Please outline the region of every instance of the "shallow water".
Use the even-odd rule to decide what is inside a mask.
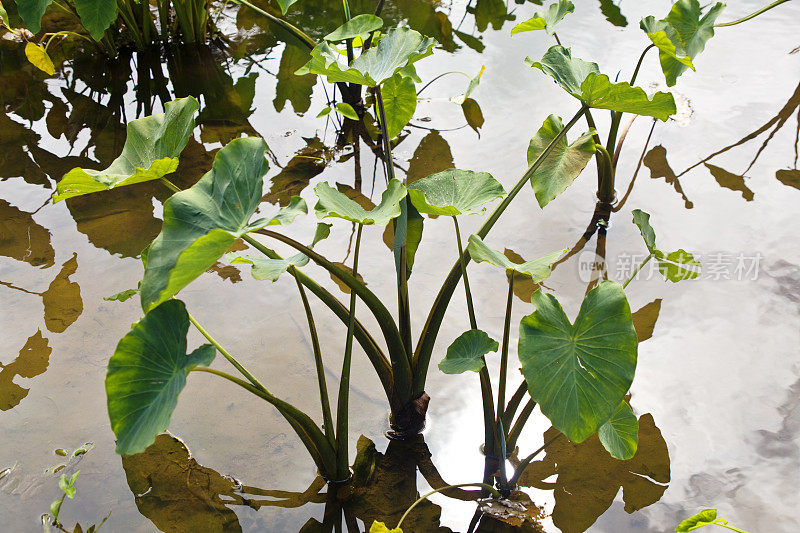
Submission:
[[[80,55],[47,80],[32,70],[14,43],[2,43],[0,138],[0,296],[3,302],[0,389],[0,471],[0,513],[5,531],[33,531],[58,492],[57,478],[41,472],[62,460],[53,450],[94,442],[94,448],[67,469],[80,469],[77,498],[64,504],[64,522],[90,524],[110,512],[109,531],[299,531],[309,520],[323,520],[324,496],[299,507],[284,491],[303,492],[316,480],[314,466],[298,439],[274,409],[205,375],[192,375],[169,425],[199,465],[175,441],[160,437],[158,450],[138,459],[117,457],[105,407],[104,368],[116,344],[142,312],[134,299],[121,304],[102,298],[136,285],[142,270],[137,254],[159,232],[161,203],[169,193],[150,183],[55,204],[47,203],[57,179],[74,166],[103,168],[122,150],[125,120],[161,110],[162,100],[192,94],[203,97],[198,129],[183,155],[175,181],[187,187],[209,167],[215,149],[241,134],[264,136],[275,157],[265,185],[265,214],[298,192],[312,203],[311,185],[323,180],[353,186],[357,173],[366,196],[379,197],[384,175],[368,150],[337,149],[335,125],[314,117],[327,100],[321,84],[304,83],[287,75],[303,63],[301,52],[255,15],[242,12],[220,22],[240,60],[207,50],[173,51],[168,61],[141,55],[111,65]],[[642,427],[640,453],[629,463],[616,462],[591,447],[553,446],[524,480],[534,501],[554,516],[544,522],[546,531],[667,531],[703,507],[715,507],[732,524],[752,532],[800,530],[795,510],[800,503],[800,365],[800,247],[795,243],[796,201],[800,200],[797,135],[800,124],[800,69],[796,23],[800,7],[788,3],[747,24],[720,29],[674,89],[688,107],[680,122],[657,123],[645,151],[651,120],[639,117],[629,132],[619,164],[618,195],[623,197],[644,149],[647,156],[623,205],[613,214],[605,242],[609,278],[621,281],[633,255],[643,259],[645,249],[629,212],[637,207],[650,213],[662,248],[694,251],[705,265],[700,280],[668,284],[647,270],[626,292],[644,327],[654,322],[652,337],[641,343],[631,402]],[[508,187],[524,172],[526,143],[550,112],[569,118],[576,108],[569,96],[521,59],[540,56],[553,42],[543,31],[508,36],[513,23],[497,17],[487,30],[485,14],[506,7],[488,1],[464,19],[459,31],[482,38],[482,53],[444,38],[442,15],[457,28],[466,5],[401,2],[387,7],[387,17],[435,35],[449,48],[417,64],[423,81],[449,70],[486,71],[475,94],[486,120],[479,135],[465,125],[460,108],[446,99],[463,91],[467,79],[453,74],[425,89],[409,133],[394,152],[400,168],[419,176],[447,166],[488,171]],[[245,269],[228,267],[203,276],[180,294],[194,315],[278,395],[310,413],[318,413],[313,363],[303,310],[293,281],[256,282]],[[411,473],[422,450],[386,450],[387,406],[379,383],[360,349],[355,351],[351,408],[352,452],[361,433],[388,455],[378,470],[383,484],[360,499],[353,512],[362,521],[395,516],[429,486]],[[427,389],[432,398],[424,437],[437,469],[448,483],[475,481],[483,475],[479,383],[473,375],[444,376],[432,364]],[[592,162],[580,179],[542,212],[526,189],[486,240],[497,249],[510,248],[527,258],[576,244],[592,219],[595,189]],[[622,29],[607,23],[596,2],[582,2],[558,34],[575,56],[597,61],[605,74],[627,77],[647,40],[635,23],[646,14],[665,15],[669,1],[621,4],[629,25]],[[420,332],[428,308],[455,255],[449,222],[429,219],[410,282],[414,332]],[[481,328],[500,338],[507,287],[505,275],[481,264],[469,268]],[[557,267],[547,283],[573,317],[587,288],[584,266],[594,260],[596,234],[581,251]],[[360,268],[372,291],[394,303],[394,266],[378,229],[366,228]],[[440,526],[465,532],[475,503],[434,496],[412,530],[433,531]],[[315,306],[330,385],[336,382],[346,330],[319,306]],[[290,18],[317,38],[336,27],[338,5],[306,2],[308,19],[295,10]],[[463,295],[456,292],[432,362],[468,325]],[[318,250],[333,261],[344,261],[351,226],[339,223]],[[534,415],[520,442],[522,456],[540,445],[549,425]],[[645,63],[637,84],[644,86],[664,80],[653,53]],[[728,21],[755,10],[761,2],[747,1],[728,8],[721,18]],[[298,218],[290,233],[309,238],[317,222],[311,216]],[[323,270],[309,264],[307,272],[337,294],[342,294]],[[538,7],[510,5],[519,22]],[[515,322],[532,307],[515,299]],[[475,231],[481,217],[469,217],[462,231]],[[246,487],[243,501],[228,475]],[[602,130],[608,114],[594,113]]]

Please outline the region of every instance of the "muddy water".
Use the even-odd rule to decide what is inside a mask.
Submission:
[[[159,232],[161,203],[168,194],[151,183],[53,205],[47,202],[57,179],[74,166],[103,168],[122,150],[125,120],[160,110],[162,100],[192,94],[203,97],[199,125],[182,158],[176,181],[188,186],[208,168],[215,149],[240,134],[264,136],[275,155],[265,187],[265,214],[298,192],[312,203],[309,180],[360,186],[365,195],[377,198],[384,176],[369,150],[336,149],[335,125],[314,117],[327,99],[322,87],[289,76],[303,61],[301,53],[254,15],[239,13],[220,22],[233,39],[236,59],[206,51],[174,51],[168,60],[140,56],[110,66],[83,56],[63,64],[55,78],[45,80],[26,66],[17,47],[3,43],[0,130],[0,296],[2,300],[0,375],[0,470],[0,513],[3,531],[33,531],[58,492],[57,478],[41,472],[63,461],[53,450],[96,443],[84,457],[68,461],[67,471],[80,470],[77,498],[64,504],[63,522],[89,524],[112,512],[106,527],[112,531],[297,531],[312,520],[323,521],[324,497],[299,497],[315,480],[315,470],[300,442],[272,408],[205,375],[192,375],[169,427],[192,450],[165,436],[143,457],[119,459],[105,412],[104,367],[118,340],[141,315],[136,301],[108,302],[102,298],[134,286],[143,272],[137,254]],[[702,507],[715,507],[733,524],[750,531],[798,531],[800,444],[798,342],[800,338],[800,249],[795,242],[796,202],[800,200],[797,146],[800,70],[796,24],[800,8],[790,3],[748,24],[720,30],[675,89],[685,107],[680,121],[657,124],[647,144],[652,121],[640,118],[633,123],[620,159],[618,197],[624,197],[641,155],[645,158],[606,235],[580,242],[594,210],[593,163],[568,191],[541,211],[529,191],[523,193],[486,240],[492,247],[512,249],[527,259],[568,246],[581,249],[558,267],[546,285],[555,291],[570,316],[575,316],[601,247],[609,278],[621,281],[645,252],[629,212],[637,207],[651,213],[661,249],[683,248],[698,254],[705,267],[699,280],[668,285],[647,269],[627,288],[643,339],[631,403],[640,420],[640,452],[630,463],[612,461],[592,441],[581,447],[552,445],[522,480],[533,500],[553,516],[544,522],[547,531],[667,531]],[[423,80],[449,70],[486,71],[476,95],[486,121],[478,137],[449,98],[464,90],[465,78],[453,74],[425,89],[410,132],[394,152],[402,169],[415,176],[448,166],[489,171],[509,187],[524,170],[527,141],[550,112],[569,118],[576,107],[564,92],[520,60],[539,56],[553,43],[545,33],[511,36],[504,5],[480,2],[462,21],[459,33],[481,38],[481,53],[441,30],[444,16],[457,28],[467,6],[405,2],[387,13],[439,38],[448,50],[418,64]],[[312,414],[318,412],[313,363],[302,307],[291,279],[256,283],[245,270],[221,266],[180,293],[195,316],[278,395]],[[424,437],[436,468],[448,483],[475,481],[482,475],[479,384],[474,376],[444,376],[432,365],[427,389],[433,398]],[[386,484],[361,498],[354,512],[359,520],[395,516],[428,484],[410,474],[425,448],[399,452],[385,440],[387,407],[378,381],[360,350],[355,360],[351,401],[352,450],[363,433],[397,470],[378,470]],[[558,33],[576,56],[597,61],[606,74],[628,76],[647,40],[636,27],[641,16],[667,13],[669,2],[622,3],[627,29],[610,25],[594,2],[585,2]],[[452,226],[442,219],[427,221],[410,284],[416,332],[454,256]],[[482,329],[499,339],[505,303],[506,276],[480,264],[470,269]],[[366,229],[360,268],[373,291],[393,303],[393,263],[378,229]],[[438,496],[420,512],[412,531],[465,530],[475,505]],[[320,306],[315,306],[330,384],[337,382],[345,330]],[[468,327],[463,296],[457,292],[441,333],[434,364],[450,341]],[[297,12],[292,19],[318,37],[333,29],[338,6],[308,5],[309,20]],[[351,227],[340,223],[318,249],[332,260],[345,262]],[[519,444],[523,456],[540,445],[549,426],[534,415]],[[663,81],[654,54],[640,73],[641,86]],[[306,239],[314,232],[314,217],[301,217],[290,232]],[[723,18],[732,19],[756,9],[758,1],[729,7]],[[324,271],[309,264],[306,271],[334,291],[340,291]],[[522,289],[515,303],[515,321],[531,311]],[[520,21],[536,7],[510,5]],[[465,231],[476,229],[481,218],[464,220]],[[361,440],[361,457],[370,456],[367,439]],[[608,114],[594,113],[602,130]]]

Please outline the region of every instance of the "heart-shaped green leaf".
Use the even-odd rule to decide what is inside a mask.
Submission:
[[[6,26],[10,26],[10,24],[7,11],[5,9],[2,4],[2,2],[0,2],[0,22]]]
[[[525,62],[530,66],[540,69],[551,77],[569,93],[589,107],[630,113],[654,117],[664,121],[677,112],[673,96],[669,93],[657,92],[652,97],[647,95],[642,88],[632,86],[626,82],[611,83],[607,75],[600,74],[597,64],[586,62],[577,58],[573,58],[569,49],[557,45],[550,48],[544,55],[541,61],[536,61],[526,58]]]
[[[363,14],[353,17],[338,28],[324,37],[324,40],[332,42],[338,42],[358,37],[365,40],[369,37],[370,33],[383,27],[383,21],[380,17],[369,14]]]
[[[689,68],[695,69],[691,61],[704,50],[706,42],[714,36],[714,23],[725,7],[724,3],[718,2],[703,15],[700,4],[698,0],[678,0],[673,5],[669,13],[665,19],[657,20],[651,15],[641,20],[640,26],[659,49],[659,57],[662,69],[668,86],[673,86],[676,82],[677,78]]]
[[[485,66],[481,66],[479,73],[474,77],[470,79],[465,93],[455,97],[451,97],[450,101],[460,105],[463,105],[465,101],[469,98],[472,93],[478,86],[483,75],[485,71]]]
[[[200,106],[194,97],[187,97],[168,102],[165,106],[165,112],[130,121],[127,126],[127,136],[121,154],[105,170],[96,170],[76,168],[67,173],[59,182],[53,199],[54,203],[67,198],[160,178],[175,171],[178,165],[178,156],[186,145],[195,125],[194,115]]]
[[[574,4],[569,0],[559,0],[558,2],[550,5],[547,10],[541,13],[536,12],[533,17],[513,27],[511,31],[511,35],[523,32],[545,29],[552,36],[555,32],[555,25],[560,21],[568,14],[574,11]]]
[[[319,199],[315,207],[316,216],[321,219],[330,217],[348,220],[359,224],[385,226],[390,221],[400,215],[400,202],[406,195],[406,189],[400,180],[392,179],[382,196],[380,204],[373,209],[368,211],[358,203],[332,187],[326,182],[321,182],[313,189]]]
[[[74,5],[83,26],[90,34],[95,41],[101,41],[105,31],[117,18],[117,3],[110,0],[75,0]]]
[[[675,531],[678,533],[682,533],[689,532],[704,526],[714,524],[717,518],[717,509],[713,508],[705,509],[699,513],[683,521],[676,527]]]
[[[369,86],[379,86],[400,70],[412,67],[413,63],[432,54],[433,47],[437,44],[435,40],[408,28],[397,28],[389,31],[379,42],[356,58],[348,65],[344,57],[326,41],[316,46],[311,53],[311,60],[297,71],[297,75],[310,74],[325,75],[330,83],[346,82]],[[404,75],[414,75],[412,70],[404,70]]]
[[[390,139],[397,137],[412,118],[416,109],[417,101],[417,95],[414,80],[397,73],[383,84],[381,90],[385,111],[387,126],[387,132]]]
[[[175,194],[164,203],[164,227],[149,248],[141,290],[142,307],[147,311],[173,296],[213,265],[233,244],[237,238],[250,231],[274,224],[288,224],[298,215],[307,212],[305,201],[295,196],[288,206],[281,209],[273,218],[264,218],[248,223],[261,202],[263,178],[269,168],[265,156],[267,145],[261,138],[240,138],[229,143],[217,153],[211,169],[191,188]]]
[[[636,367],[638,342],[628,303],[620,284],[606,281],[601,283],[586,295],[574,324],[570,323],[559,302],[554,296],[537,291],[531,299],[537,310],[522,319],[519,331],[519,357],[530,394],[554,426],[574,442],[581,442],[594,433],[611,417],[630,388]]]
[[[121,455],[140,453],[155,440],[156,435],[166,430],[180,393],[185,386],[187,373],[197,365],[207,366],[213,361],[216,352],[212,345],[202,345],[187,356],[187,335],[189,320],[183,301],[170,300],[155,308],[132,327],[131,331],[122,338],[109,361],[105,384],[110,422],[117,439],[116,452]]]
[[[52,0],[19,0],[17,3],[17,10],[20,17],[28,30],[35,34],[41,30],[41,20],[47,8],[52,2]]]
[[[656,247],[656,235],[649,221],[651,215],[641,210],[635,208],[632,212],[633,222],[639,229],[648,250],[658,262],[658,269],[666,279],[673,282],[697,278],[700,274],[699,269],[702,265],[695,260],[692,254],[681,249],[666,254]]]
[[[253,257],[244,255],[230,254],[226,254],[225,258],[229,263],[236,264],[247,264],[252,265],[251,272],[253,277],[258,280],[268,280],[275,282],[285,272],[292,266],[301,267],[307,264],[310,259],[303,253],[297,254],[285,259],[272,259],[264,257]]]
[[[568,251],[567,249],[552,253],[540,258],[521,263],[514,263],[505,255],[488,247],[479,236],[474,234],[469,237],[469,244],[467,248],[471,258],[475,263],[486,262],[503,269],[514,271],[531,276],[533,283],[540,283],[549,277],[551,273],[551,265]]]
[[[408,193],[411,201],[419,212],[431,215],[453,216],[464,214],[479,214],[485,211],[485,204],[494,200],[505,196],[506,192],[500,183],[489,173],[469,171],[454,169],[448,169],[415,181],[408,186]]]
[[[592,132],[587,132],[570,144],[565,136],[561,137],[544,160],[532,175],[530,181],[540,207],[544,207],[557,196],[563,192],[579,175],[594,155],[596,150]],[[550,115],[530,142],[527,153],[527,161],[530,166],[543,153],[546,148],[558,135],[564,127],[560,117]]]
[[[283,15],[285,15],[290,7],[299,0],[276,0],[280,8]]]
[[[491,338],[484,331],[473,329],[462,334],[449,346],[445,357],[438,366],[443,373],[450,374],[458,374],[468,371],[479,372],[484,366],[483,357],[490,352],[496,352],[499,347],[498,342]]]
[[[626,460],[630,459],[635,455],[638,444],[638,437],[639,425],[638,420],[633,412],[627,402],[622,401],[610,418],[603,424],[598,431],[599,440],[612,457],[621,460]]]

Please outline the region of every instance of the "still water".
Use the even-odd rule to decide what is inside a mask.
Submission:
[[[311,186],[322,180],[356,188],[375,201],[382,189],[383,171],[368,148],[353,150],[328,118],[313,119],[328,99],[323,84],[291,74],[305,62],[304,50],[253,12],[226,10],[218,24],[230,41],[228,54],[215,49],[170,50],[167,54],[136,54],[114,62],[64,51],[55,77],[46,79],[25,62],[19,45],[3,40],[0,57],[0,257],[0,364],[0,513],[3,531],[40,531],[39,518],[59,494],[56,476],[43,471],[64,461],[68,473],[80,469],[77,498],[64,504],[63,522],[91,524],[112,513],[104,528],[111,531],[317,531],[324,514],[324,488],[299,440],[273,408],[206,375],[192,375],[169,425],[174,438],[164,435],[144,455],[117,457],[105,407],[104,376],[109,355],[141,313],[135,299],[122,303],[102,299],[136,284],[142,273],[139,251],[160,231],[161,204],[169,192],[151,183],[51,204],[56,180],[73,167],[105,168],[123,147],[126,120],[161,110],[164,101],[191,94],[202,100],[197,130],[183,154],[174,182],[187,187],[209,168],[215,150],[239,135],[261,135],[272,149],[271,169],[265,184],[264,213],[298,193],[313,205]],[[674,89],[681,108],[679,119],[661,123],[638,117],[629,131],[618,169],[618,204],[606,235],[580,238],[592,223],[595,187],[592,164],[570,189],[541,211],[529,189],[511,207],[486,242],[529,258],[569,246],[576,250],[546,282],[573,317],[592,277],[586,266],[604,259],[609,278],[622,282],[646,253],[629,213],[637,207],[650,213],[662,248],[691,250],[705,264],[700,279],[672,285],[646,270],[627,290],[641,342],[631,404],[640,420],[640,450],[631,462],[611,460],[594,440],[579,446],[555,443],[521,478],[527,494],[551,516],[543,521],[544,531],[599,532],[672,531],[679,521],[705,507],[718,507],[721,516],[749,532],[798,532],[800,496],[800,249],[796,242],[800,113],[799,6],[789,3],[747,24],[721,29]],[[387,3],[383,16],[437,38],[444,49],[416,65],[424,82],[446,71],[485,72],[475,95],[485,121],[478,134],[466,125],[461,107],[448,100],[466,88],[466,77],[448,74],[422,92],[414,121],[394,152],[400,172],[414,179],[448,167],[488,171],[508,187],[524,172],[527,143],[550,112],[568,118],[577,109],[568,95],[521,59],[540,56],[553,42],[543,31],[509,36],[513,22],[528,19],[539,6],[490,1],[439,3],[409,0]],[[473,375],[445,376],[432,365],[427,390],[432,397],[424,439],[404,445],[386,441],[387,405],[373,370],[357,348],[351,381],[352,454],[374,470],[366,486],[354,490],[349,515],[369,525],[375,517],[393,524],[436,472],[449,483],[476,481],[483,475],[479,383]],[[180,294],[195,316],[279,396],[310,413],[318,413],[313,355],[294,281],[258,282],[246,270],[220,264]],[[575,56],[598,62],[603,72],[628,77],[648,39],[636,28],[641,17],[667,13],[669,1],[625,2],[609,23],[598,2],[582,0],[558,34]],[[416,333],[455,255],[451,226],[445,220],[428,220],[410,283]],[[507,283],[504,273],[472,264],[470,274],[481,327],[495,338],[501,337]],[[435,496],[412,517],[407,531],[466,531],[475,503]],[[371,289],[388,302],[394,302],[394,266],[379,229],[366,228],[360,269]],[[318,39],[336,27],[339,4],[306,0],[295,5],[288,18]],[[330,384],[336,381],[346,331],[319,306],[315,308]],[[463,298],[456,292],[432,362],[437,363],[449,342],[469,327]],[[351,226],[339,223],[317,249],[333,261],[346,262]],[[519,441],[523,456],[545,441],[550,426],[534,416]],[[640,72],[638,85],[664,84],[654,53]],[[721,19],[732,20],[755,10],[761,2],[748,0],[729,6]],[[87,441],[96,444],[86,455],[67,461],[54,450],[73,450]],[[515,321],[532,311],[524,285],[515,302]],[[310,216],[297,219],[290,232],[310,236],[316,221]],[[341,291],[322,269],[309,265],[305,270],[339,295]],[[372,4],[354,2],[354,13],[371,12]],[[481,217],[470,217],[463,231],[476,230]],[[607,113],[595,113],[601,129],[607,127]]]

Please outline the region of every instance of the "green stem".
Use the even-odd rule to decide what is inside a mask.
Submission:
[[[639,272],[650,260],[654,256],[651,252],[645,259],[633,272],[629,278],[622,284],[624,290],[632,280],[636,277]]]
[[[509,284],[508,292],[503,334],[501,354],[500,371],[498,389],[497,412],[496,419],[504,428],[508,427],[503,423],[503,415],[505,411],[505,400],[507,380],[507,373],[511,320],[513,301],[514,273],[509,278],[508,286]],[[501,442],[504,442],[506,438],[506,430],[501,433]]]
[[[257,7],[246,0],[230,0],[236,3],[247,6],[262,15],[266,17],[271,21],[280,26],[296,37],[312,50],[317,45],[316,41],[311,37],[300,29],[290,23],[275,16]]]
[[[165,177],[161,177],[160,180],[164,185],[175,193],[181,192],[181,189]]]
[[[423,501],[432,495],[450,489],[469,486],[482,488],[490,492],[497,498],[501,497],[500,493],[492,486],[484,483],[462,483],[460,484],[450,485],[433,490],[425,494],[419,498],[407,509],[398,522],[396,529],[400,529],[402,524],[405,519],[414,508]]]
[[[337,479],[341,480],[349,477],[348,442],[348,417],[350,377],[357,297],[355,291],[351,291],[348,327],[340,383],[337,407],[337,423],[336,438],[337,460]],[[357,278],[360,247],[363,224],[358,224],[356,238],[353,263],[353,276]]]
[[[473,297],[472,296],[467,271],[467,265],[462,242],[459,225],[456,216],[453,217],[458,250],[458,258],[460,262],[465,292],[468,313],[471,329],[477,330],[478,329],[474,307]]]
[[[369,290],[366,286],[350,273],[333,264],[318,253],[285,235],[269,230],[259,230],[259,233],[271,237],[288,245],[305,254],[312,260],[338,278],[360,297],[376,318],[386,341],[390,356],[395,388],[399,391],[402,398],[410,399],[411,368],[404,350],[398,329],[391,314],[377,296]],[[270,257],[280,257],[253,238],[246,235],[243,239]]]
[[[615,196],[614,171],[611,157],[608,151],[600,144],[596,144],[595,148],[600,156],[602,166],[603,170],[600,174],[602,177],[597,195],[598,199],[603,203],[610,204],[614,201]]]
[[[756,17],[761,14],[779,5],[790,0],[777,0],[773,2],[749,15],[743,18],[733,21],[725,23],[715,24],[714,27],[726,27],[736,25],[749,20]]]
[[[413,392],[419,395],[424,389],[427,372],[438,332],[442,322],[450,300],[454,292],[461,274],[461,260],[459,259],[452,267],[439,292],[427,318],[426,323],[421,333],[413,361],[414,375],[414,385]],[[483,239],[496,223],[499,218],[553,149],[589,108],[585,104],[547,146],[518,181],[508,194],[492,212],[476,234]],[[468,254],[464,259],[469,262]]]
[[[517,409],[528,392],[527,384],[524,380],[519,386],[510,399],[503,414],[503,421],[504,427],[510,427]]]
[[[529,418],[536,406],[536,402],[530,397],[520,413],[516,421],[509,431],[506,443],[507,447],[511,449],[515,447],[523,429]]]
[[[318,335],[309,301],[304,288],[298,276],[294,276],[301,298],[308,323],[315,363],[321,405],[323,417],[323,428],[326,436],[333,446],[335,443],[335,437],[334,428],[325,375],[320,345]],[[291,269],[296,271],[296,267],[292,266]]]
[[[612,112],[612,119],[609,131],[609,134],[606,145],[606,150],[610,153],[614,153],[616,146],[616,141],[619,127],[623,113],[614,111],[616,112]],[[629,84],[633,86],[637,77],[646,55],[651,49],[655,48],[655,44],[651,44],[644,49],[638,61],[630,81]]]
[[[555,437],[546,442],[538,449],[524,459],[520,463],[516,468],[513,477],[509,481],[509,486],[516,486],[518,480],[521,475],[534,458],[556,440],[560,438],[562,434],[558,433]]]
[[[352,62],[354,58],[354,55],[352,43],[352,38],[348,38],[350,39],[346,39],[346,47],[348,60],[348,64]],[[348,0],[342,0],[344,21],[347,22],[351,20],[351,14],[349,5]]]
[[[334,449],[313,420],[304,413],[292,405],[276,397],[265,389],[258,388],[247,382],[222,371],[206,367],[194,367],[191,372],[203,372],[216,375],[236,384],[273,405],[289,423],[297,434],[323,474],[329,476],[335,472],[336,456]]]

